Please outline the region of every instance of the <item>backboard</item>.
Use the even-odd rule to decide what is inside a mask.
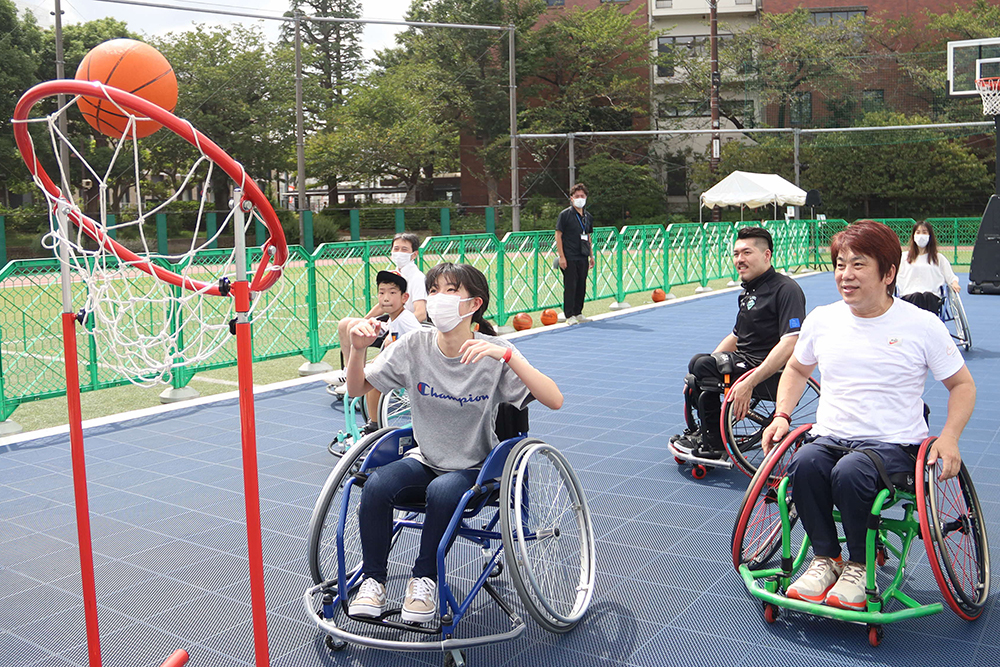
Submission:
[[[978,77],[1000,77],[1000,37],[983,39],[954,41],[947,44],[947,60],[948,94],[953,97],[978,96],[975,82]]]

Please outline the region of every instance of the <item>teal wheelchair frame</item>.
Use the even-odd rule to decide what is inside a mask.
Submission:
[[[786,597],[784,593],[806,560],[810,547],[809,539],[797,525],[797,513],[792,500],[792,479],[784,475],[792,458],[812,425],[798,427],[770,452],[751,481],[739,510],[733,532],[732,561],[751,595],[762,601],[765,621],[773,623],[784,609],[866,625],[870,644],[877,647],[883,637],[885,624],[934,614],[944,610],[941,602],[923,604],[904,593],[906,559],[913,541],[919,537],[924,543],[934,578],[949,607],[965,620],[974,621],[982,613],[989,591],[989,550],[981,506],[964,463],[958,476],[946,481],[939,480],[940,462],[928,469],[925,458],[935,438],[928,438],[919,446],[911,488],[908,480],[893,489],[881,488],[872,506],[866,543],[867,607],[864,611],[846,610]],[[876,582],[877,567],[885,564],[890,554],[900,562],[891,582],[880,592]],[[902,518],[883,517],[883,511],[898,504],[902,510]],[[893,610],[887,609],[894,600],[903,607]],[[798,547],[793,532],[803,533]],[[839,522],[839,511],[833,517]]]

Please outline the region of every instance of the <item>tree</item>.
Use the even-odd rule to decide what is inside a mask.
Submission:
[[[722,141],[720,162],[716,171],[711,170],[707,152],[690,165],[690,178],[697,186],[702,192],[713,186],[734,171],[743,171],[757,173],[775,173],[794,183],[793,147],[789,138],[764,135],[759,140],[731,141]]]
[[[9,120],[13,115],[14,106],[22,94],[37,81],[35,75],[39,60],[42,40],[42,34],[32,14],[26,11],[22,17],[18,18],[16,6],[10,0],[0,0],[0,55],[0,62],[4,63],[0,71],[0,191],[3,195],[2,202],[8,203],[8,191],[11,186],[27,181],[28,175],[16,149]]]
[[[758,23],[734,35],[731,46],[726,51],[733,59],[727,66],[738,71],[741,63],[753,63],[755,80],[759,86],[760,103],[778,105],[778,127],[785,127],[789,107],[796,102],[800,93],[816,91],[828,98],[840,98],[851,94],[867,66],[864,59],[857,57],[866,42],[868,29],[861,15],[846,21],[820,25],[813,22],[810,12],[800,7],[793,12],[776,14],[762,13]]]
[[[216,142],[244,167],[252,178],[268,179],[273,171],[286,169],[289,165],[294,139],[294,56],[287,47],[277,47],[265,40],[259,28],[235,24],[227,27],[195,26],[193,30],[168,34],[155,40],[155,45],[171,63],[178,78],[179,95],[176,114],[191,121],[194,126]],[[179,138],[164,134],[153,156],[163,170],[167,170],[180,153]],[[212,179],[216,207],[225,206],[229,189],[229,178],[217,170]]]
[[[330,108],[343,104],[359,73],[362,63],[362,53],[360,41],[364,28],[363,24],[301,20],[300,26],[302,44],[310,47],[309,59],[303,58],[303,71],[309,75],[317,77],[321,88],[326,93],[314,113],[321,114]],[[298,13],[314,17],[358,19],[361,15],[361,0],[291,0],[291,9],[285,16],[294,16]],[[281,30],[281,42],[294,46],[294,23],[283,23]]]
[[[428,65],[410,63],[370,74],[343,107],[333,115],[331,128],[310,137],[306,146],[307,165],[310,172],[327,179],[332,173],[363,181],[374,181],[387,176],[399,179],[407,187],[407,203],[421,200],[418,190],[421,182],[429,182],[435,165],[454,167],[457,163],[458,138],[454,123],[449,121],[450,110],[444,96],[450,92],[444,75]]]
[[[801,180],[824,193],[825,213],[841,217],[894,216],[900,211],[911,217],[922,217],[929,214],[952,215],[956,207],[987,199],[992,189],[991,179],[986,166],[961,139],[948,139],[932,130],[911,129],[889,135],[885,131],[873,132],[834,133],[803,149],[803,161],[807,164]],[[882,111],[865,115],[861,126],[917,125],[931,122],[927,117]]]
[[[579,172],[581,181],[587,184],[588,192],[588,209],[594,217],[595,225],[614,225],[627,224],[630,219],[637,220],[652,217],[664,213],[664,194],[662,188],[645,165],[630,165],[605,153],[598,153],[582,163]]]

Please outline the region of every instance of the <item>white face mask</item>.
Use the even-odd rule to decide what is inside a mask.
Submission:
[[[580,209],[584,208],[587,202],[586,198],[574,198],[572,201],[573,206]]]
[[[930,238],[930,234],[915,234],[913,238],[916,245],[920,248],[924,248],[928,245]]]
[[[464,319],[473,315],[474,311],[461,315],[458,308],[462,302],[471,301],[474,297],[463,299],[457,294],[436,293],[428,296],[426,302],[426,311],[428,316],[439,331],[444,332],[450,331],[459,325]]]
[[[413,261],[412,257],[412,253],[402,252],[391,252],[390,256],[392,261],[399,270],[409,264]]]

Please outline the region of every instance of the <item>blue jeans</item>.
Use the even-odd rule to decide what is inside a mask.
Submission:
[[[914,471],[915,463],[912,454],[916,447],[873,441],[850,441],[823,436],[803,445],[795,454],[787,472],[792,478],[792,495],[798,514],[811,541],[814,555],[836,558],[841,552],[837,530],[832,514],[835,504],[841,513],[841,519],[851,561],[864,563],[866,556],[867,518],[881,485],[877,469],[869,457],[859,451],[845,452],[822,446],[825,442],[857,450],[869,449],[881,456],[887,475]]]
[[[452,471],[440,474],[411,457],[405,457],[377,469],[365,482],[358,511],[363,560],[363,574],[385,584],[388,574],[387,569],[393,522],[393,504],[427,503],[418,556],[413,568],[412,577],[425,577],[437,581],[437,549],[462,495],[475,484],[479,471],[474,469]]]

